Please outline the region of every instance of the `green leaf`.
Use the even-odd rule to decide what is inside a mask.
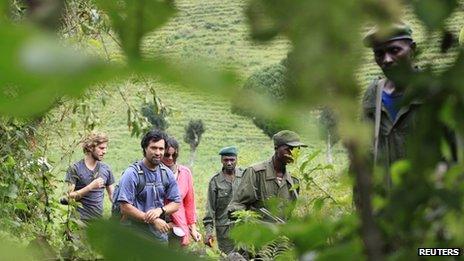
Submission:
[[[418,17],[425,25],[429,30],[435,30],[444,27],[445,19],[450,16],[458,4],[458,0],[413,0],[412,3],[414,10]]]
[[[112,220],[108,221],[100,220],[89,225],[87,229],[88,240],[93,248],[103,255],[105,260],[151,260],[155,259],[160,260],[198,260],[198,258],[194,256],[189,256],[181,252],[168,248],[167,245],[163,245],[155,240],[151,235],[137,233],[136,228],[122,225],[118,222]]]
[[[30,249],[23,247],[16,243],[12,243],[7,241],[3,239],[1,244],[0,245],[0,260],[35,260],[33,257],[33,253],[31,253]]]
[[[289,238],[293,241],[299,251],[305,251],[310,250],[321,247],[327,244],[330,235],[333,228],[330,222],[321,222],[318,220],[313,219],[309,219],[303,223],[299,222],[292,222],[287,224],[282,228],[282,232]]]
[[[17,204],[16,202],[14,206],[15,208],[16,209],[27,211],[27,206],[26,204],[22,202],[18,202]]]
[[[407,160],[399,160],[401,161],[397,161],[392,165],[391,170],[391,176],[393,184],[398,185],[400,185],[401,181],[401,177],[405,174],[407,174],[411,169],[411,165],[409,161]]]
[[[328,260],[326,261],[335,260],[364,260],[364,255],[362,249],[362,243],[358,240],[354,240],[343,244],[338,244],[328,249],[325,249],[324,251],[317,255],[315,260]]]
[[[35,31],[30,28],[11,25],[0,27],[0,46],[2,46],[2,54],[0,58],[0,114],[19,117],[27,117],[40,115],[56,103],[57,99],[63,96],[76,96],[82,94],[85,89],[95,82],[108,79],[117,75],[121,77],[122,73],[105,64],[101,61],[79,53],[72,48],[64,47],[56,38]]]
[[[278,235],[275,230],[271,229],[271,227],[263,224],[259,225],[256,225],[261,223],[259,223],[246,223],[237,225],[231,230],[230,235],[235,241],[245,244],[247,246],[253,246],[258,249],[266,244],[270,242],[278,237]]]
[[[110,0],[102,0],[94,2],[107,13],[111,20],[114,29],[120,38],[123,50],[129,59],[137,59],[141,58],[141,43],[143,36],[164,24],[171,17],[175,14],[174,2],[171,0],[154,0],[150,1],[142,0],[122,0],[118,1]]]

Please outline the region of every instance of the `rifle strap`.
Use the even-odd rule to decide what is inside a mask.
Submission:
[[[383,79],[378,79],[375,85],[376,91],[375,113],[375,120],[374,151],[374,165],[377,163],[378,153],[379,142],[380,130],[381,115],[382,103],[382,95],[383,85],[385,84],[385,80]]]

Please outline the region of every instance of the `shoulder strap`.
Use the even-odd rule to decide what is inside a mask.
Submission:
[[[167,191],[169,185],[170,184],[165,182],[166,178],[168,180],[166,176],[167,176],[167,172],[165,168],[164,167],[160,167],[161,169],[161,174],[160,176],[161,182],[163,185],[165,192]]]
[[[381,105],[382,99],[382,91],[384,83],[384,79],[377,79],[375,84],[376,92],[375,114],[375,123],[374,144],[374,164],[376,164],[378,155],[379,138],[380,130],[381,111],[382,103]]]
[[[146,185],[146,178],[144,173],[142,167],[141,167],[139,162],[135,162],[134,165],[137,171],[137,176],[138,176],[136,189],[137,195],[141,193],[145,187]]]

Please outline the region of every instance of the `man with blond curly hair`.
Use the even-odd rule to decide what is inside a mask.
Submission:
[[[73,199],[81,203],[77,209],[82,220],[87,221],[93,219],[102,217],[103,211],[103,207],[104,189],[106,188],[110,201],[112,200],[114,177],[109,166],[102,161],[107,151],[108,141],[108,137],[102,133],[92,133],[83,139],[82,146],[84,154],[84,158],[76,162],[69,167],[64,180],[68,183],[68,199]]]

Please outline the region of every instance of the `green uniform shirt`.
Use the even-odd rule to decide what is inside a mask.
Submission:
[[[209,183],[206,206],[206,213],[203,222],[207,235],[213,234],[213,227],[215,227],[219,248],[226,253],[230,253],[233,249],[233,243],[229,238],[228,234],[229,230],[229,220],[227,211],[227,207],[231,200],[241,181],[243,171],[236,167],[235,178],[233,182],[227,180],[221,171],[212,177]]]
[[[246,169],[243,175],[242,180],[228,208],[229,213],[239,210],[265,208],[270,211],[275,208],[269,204],[269,200],[275,198],[278,202],[277,210],[279,210],[277,216],[284,220],[288,219],[286,210],[294,204],[290,204],[298,198],[298,186],[294,186],[299,183],[297,178],[291,177],[289,173],[285,173],[281,182],[279,182],[276,175],[271,158],[270,160],[254,165]],[[264,220],[272,222],[273,221],[263,216]]]
[[[406,157],[406,146],[407,136],[413,133],[417,121],[418,113],[418,109],[420,108],[421,102],[417,101],[412,101],[412,102],[401,107],[397,115],[396,119],[392,119],[387,110],[382,104],[381,112],[377,164],[384,167],[387,173],[389,173],[391,165],[396,161]],[[376,90],[378,84],[384,84],[385,80],[378,79],[373,81],[364,94],[363,101],[363,113],[364,119],[375,124]],[[390,175],[387,174],[385,180],[387,187],[391,187],[391,180]]]

